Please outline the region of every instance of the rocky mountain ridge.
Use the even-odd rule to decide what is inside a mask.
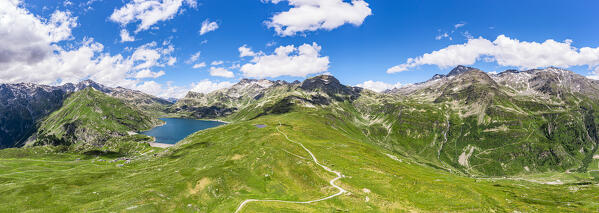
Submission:
[[[119,87],[113,88],[107,87],[90,80],[86,80],[75,84],[69,83],[58,86],[52,86],[29,83],[5,84],[0,84],[0,148],[19,146],[34,132],[38,121],[51,113],[61,107],[63,102],[70,94],[90,87],[116,98],[123,100],[125,103],[147,111],[161,111],[172,104],[166,100],[149,95],[142,92]]]
[[[460,66],[452,70],[446,75],[437,75],[428,81],[380,93],[357,87],[345,86],[332,76],[322,75],[306,79],[302,82],[292,82],[245,79],[232,86],[205,94],[190,92],[185,97],[165,110],[172,115],[195,118],[211,118],[232,121],[243,121],[256,119],[262,116],[283,114],[296,111],[304,113],[316,113],[326,117],[329,123],[342,131],[353,132],[374,144],[395,153],[434,167],[457,173],[472,175],[505,175],[516,174],[526,171],[546,171],[587,170],[599,146],[599,115],[598,82],[568,71],[556,68],[522,71],[509,70],[498,74],[487,73],[475,68]],[[40,94],[55,90],[60,97],[65,91],[45,87],[37,89]],[[110,93],[107,89],[87,81],[87,86]]]
[[[599,140],[596,133],[599,115],[595,109],[599,108],[598,82],[569,71],[552,67],[544,69],[521,71],[510,70],[497,74],[488,73],[476,68],[458,66],[445,75],[437,75],[425,82],[378,93],[366,89],[342,85],[335,77],[325,75],[313,77],[300,82],[277,85],[273,84],[267,87],[253,86],[246,81],[232,87],[205,94],[190,93],[185,99],[175,104],[182,112],[193,107],[199,109],[188,115],[195,118],[215,118],[231,120],[249,120],[269,114],[281,114],[293,111],[326,112],[330,118],[332,125],[353,126],[375,144],[406,156],[417,158],[421,162],[454,172],[472,175],[497,175],[514,174],[527,171],[568,170],[585,170],[599,146]],[[206,109],[214,110],[207,115]]]

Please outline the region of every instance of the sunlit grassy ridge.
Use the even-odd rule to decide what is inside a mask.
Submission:
[[[592,89],[588,91],[579,88],[595,88],[596,84],[581,76],[577,76],[567,71],[544,71],[522,85],[512,85],[485,73],[477,69],[462,67],[467,70],[455,75],[425,82],[398,92],[380,93],[342,85],[331,76],[316,76],[301,83],[276,85],[248,91],[241,96],[239,92],[249,88],[243,84],[196,97],[190,96],[177,104],[183,115],[186,108],[217,108],[224,103],[227,109],[236,109],[217,119],[232,121],[244,121],[267,115],[281,115],[299,108],[319,110],[332,121],[331,125],[339,131],[350,133],[357,138],[435,168],[440,168],[457,174],[480,177],[522,175],[547,172],[584,172],[592,169],[593,157],[599,147],[599,134],[597,134],[599,122],[599,105]],[[578,85],[562,84],[554,79],[561,79],[565,82],[578,82]],[[549,73],[565,75],[548,77],[542,73]],[[202,114],[205,110],[193,111],[189,113]]]
[[[266,115],[253,120],[234,123],[196,133],[168,150],[148,150],[130,163],[101,161],[102,157],[68,154],[43,154],[48,147],[38,147],[26,149],[9,149],[0,151],[0,193],[1,211],[26,211],[30,210],[50,212],[79,211],[122,211],[145,212],[170,211],[192,212],[201,211],[233,212],[244,199],[311,200],[321,198],[336,192],[327,182],[334,176],[314,164],[302,148],[286,140],[275,128],[281,123],[280,129],[292,139],[301,142],[317,156],[321,163],[346,175],[337,183],[350,192],[326,201],[309,204],[249,203],[242,212],[294,212],[351,211],[355,212],[424,211],[557,211],[590,212],[597,211],[599,207],[596,181],[588,174],[562,174],[562,180],[575,183],[590,182],[582,184],[549,185],[508,179],[476,179],[460,176],[423,165],[413,160],[384,149],[350,131],[340,130],[342,122],[333,120],[334,116],[318,110],[308,109],[280,115]],[[254,124],[266,124],[266,128],[256,128]],[[533,180],[545,177],[527,177]]]
[[[121,100],[109,96],[92,88],[88,88],[72,94],[65,100],[62,107],[56,111],[52,113],[41,122],[37,131],[30,144],[33,145],[63,145],[80,150],[88,150],[94,147],[102,147],[105,143],[116,140],[125,141],[135,141],[135,139],[125,140],[117,139],[119,137],[128,135],[128,132],[148,129],[159,123],[160,121],[144,113],[133,107],[126,104]]]
[[[284,84],[256,90],[256,97],[232,95],[227,107],[240,108],[225,117],[217,117],[232,123],[193,134],[169,149],[150,148],[147,144],[148,137],[137,135],[125,136],[126,131],[142,128],[149,117],[114,99],[109,99],[93,90],[78,93],[59,110],[49,117],[41,130],[65,134],[65,124],[75,122],[94,129],[112,130],[117,137],[104,136],[103,145],[82,151],[65,145],[0,150],[0,202],[6,203],[0,210],[13,211],[75,212],[88,211],[108,212],[119,211],[150,212],[234,212],[245,199],[304,201],[320,199],[339,192],[328,183],[335,175],[316,165],[303,148],[285,138],[281,132],[285,133],[291,140],[300,142],[316,156],[320,163],[345,176],[334,182],[349,192],[328,200],[307,204],[268,202],[249,202],[241,212],[327,212],[331,211],[386,212],[422,211],[427,212],[530,212],[539,211],[562,212],[599,212],[599,182],[597,141],[598,107],[596,100],[565,92],[548,101],[506,95],[506,90],[478,71],[458,82],[449,82],[454,88],[442,87],[440,95],[433,98],[425,91],[408,97],[398,94],[383,94],[343,86],[331,76],[314,77],[301,84]],[[194,105],[199,111],[185,112],[183,105],[176,114],[189,116],[212,109],[200,101]],[[214,98],[226,98],[219,91]],[[226,111],[210,111],[215,116]],[[260,129],[257,124],[267,125]]]

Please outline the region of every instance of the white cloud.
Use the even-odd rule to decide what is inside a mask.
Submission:
[[[153,72],[148,69],[145,69],[138,72],[137,73],[135,77],[135,78],[139,79],[148,78],[157,78],[164,75],[166,73],[162,70],[158,72]]]
[[[578,48],[572,46],[572,41],[568,40],[561,42],[549,39],[542,43],[521,41],[510,38],[504,35],[500,35],[493,41],[488,40],[481,37],[477,38],[469,39],[467,43],[447,46],[448,47],[414,58],[409,58],[406,63],[395,66],[387,70],[388,73],[402,72],[421,65],[435,65],[439,67],[444,68],[460,65],[472,65],[478,61],[495,62],[499,65],[504,66],[514,66],[523,69],[528,69],[552,66],[567,68],[573,66],[587,66],[590,68],[596,68],[599,64],[599,48],[586,47]]]
[[[463,34],[463,36],[467,38],[468,40],[473,39],[474,39],[474,36],[471,35],[469,31],[465,31]]]
[[[184,95],[192,86],[179,87],[168,84],[164,85],[151,81],[142,81],[146,78],[156,78],[165,74],[163,70],[155,72],[150,69],[176,63],[176,58],[169,56],[175,48],[167,42],[163,42],[161,47],[154,42],[146,44],[134,49],[131,56],[114,55],[104,52],[104,46],[90,38],[71,44],[66,48],[61,47],[58,42],[74,39],[71,33],[72,28],[77,26],[76,17],[72,17],[68,12],[55,11],[47,21],[31,13],[21,6],[21,0],[0,1],[0,47],[0,83],[9,83],[28,82],[55,85],[66,83],[75,83],[86,79],[90,79],[111,87],[120,86],[141,91],[161,97],[178,97]]]
[[[136,64],[135,69],[146,69],[157,65],[158,61],[161,57],[161,55],[159,51],[155,49],[151,49],[157,44],[153,43],[148,43],[137,48],[133,53],[131,57],[131,58],[133,62],[142,62],[140,63]]]
[[[121,43],[134,41],[135,39],[134,37],[130,35],[128,31],[126,29],[122,29],[120,33],[121,41]]]
[[[460,28],[466,25],[466,23],[462,22],[461,23],[455,24],[454,27],[456,29]]]
[[[278,43],[275,41],[270,41],[272,42],[268,42],[266,45],[266,47],[271,47],[276,45]]]
[[[247,45],[243,45],[243,46],[238,48],[238,49],[240,53],[240,57],[242,57],[255,56],[257,54],[250,49],[252,48],[248,48]]]
[[[211,22],[207,19],[203,21],[202,24],[200,31],[200,35],[203,35],[209,32],[217,30],[219,27],[219,25],[215,22]]]
[[[212,76],[228,78],[232,78],[234,77],[234,73],[224,68],[220,67],[211,67],[210,70],[210,75]]]
[[[347,23],[359,26],[362,24],[366,17],[372,14],[369,4],[363,0],[352,0],[351,3],[343,0],[287,0],[291,7],[288,11],[277,13],[266,22],[267,26],[275,29],[278,35],[283,36],[292,36],[307,31],[315,31],[321,29],[332,30],[341,26]],[[275,4],[286,0],[263,0],[263,2],[271,2]]]
[[[115,9],[110,17],[111,20],[124,26],[130,23],[140,22],[136,29],[135,33],[148,29],[158,22],[171,19],[178,14],[183,3],[183,0],[133,0],[119,9]],[[191,7],[196,7],[198,3],[194,0],[186,0],[185,3]]]
[[[304,77],[310,74],[315,74],[327,71],[329,66],[329,60],[328,56],[320,56],[321,46],[315,43],[311,44],[304,44],[296,48],[294,45],[283,46],[277,47],[273,55],[267,55],[262,52],[256,53],[250,62],[243,65],[240,69],[246,77],[258,78],[286,76]]]
[[[143,45],[135,49],[131,56],[126,57],[120,54],[112,55],[104,51],[104,46],[90,38],[86,38],[82,41],[68,44],[68,48],[61,47],[58,42],[74,39],[71,33],[72,28],[77,26],[76,17],[72,17],[68,12],[55,11],[47,21],[31,13],[21,6],[21,1],[9,0],[11,1],[0,1],[0,36],[0,79],[0,83],[9,83],[28,82],[55,85],[66,83],[75,83],[86,79],[90,79],[109,86],[121,86],[132,89],[137,89],[143,85],[149,87],[150,83],[143,82],[142,78],[154,78],[164,75],[164,71],[152,72],[151,68],[172,64],[177,60],[170,55],[175,48],[171,45],[160,47],[154,42]],[[150,93],[156,95],[159,93]]]
[[[192,8],[197,8],[198,4],[196,0],[185,0],[185,3],[191,7]]]
[[[165,63],[170,66],[171,66],[175,64],[177,60],[176,57],[169,57],[168,61]]]
[[[401,83],[392,84],[384,83],[386,82],[368,80],[362,83],[356,85],[356,86],[372,90],[376,92],[381,92],[387,90],[401,87]]]
[[[77,26],[77,17],[71,17],[70,12],[55,11],[51,16],[49,20],[41,20],[23,8],[19,7],[23,2],[14,0],[6,1],[0,1],[0,40],[0,70],[9,63],[18,62],[36,63],[41,61],[52,55],[54,50],[57,50],[56,43],[58,42],[72,39],[71,29]]]
[[[191,91],[202,93],[207,93],[220,89],[231,87],[234,83],[226,81],[222,82],[214,82],[207,79],[202,80],[202,81],[195,83],[192,84],[192,88]]]
[[[215,66],[220,65],[224,63],[223,61],[214,61],[210,64],[213,66]]]
[[[435,37],[436,40],[440,40],[444,38],[448,38],[449,36],[449,34],[448,33],[445,33],[441,34]],[[450,40],[452,40],[451,38]]]
[[[198,82],[194,82],[187,86],[177,86],[173,85],[173,82],[167,82],[166,85],[161,84],[154,81],[147,81],[139,85],[135,89],[149,94],[153,94],[159,97],[166,98],[182,98],[190,91],[198,92],[203,93],[208,93],[220,89],[231,87],[235,83],[227,81],[220,82],[216,81],[212,81],[208,79],[205,79]]]
[[[589,75],[587,77],[594,80],[599,80],[599,67],[595,67],[594,71]]]
[[[200,62],[202,63],[198,63],[193,65],[193,69],[197,69],[201,68],[206,67],[206,63],[204,62]]]
[[[190,90],[191,86],[174,86],[170,81],[165,85],[158,83],[154,81],[146,81],[133,88],[140,91],[145,93],[154,95],[158,97],[165,98],[183,98],[189,90]]]
[[[197,52],[191,56],[190,57],[185,63],[189,64],[193,63],[197,61],[201,55],[201,51],[199,51]]]

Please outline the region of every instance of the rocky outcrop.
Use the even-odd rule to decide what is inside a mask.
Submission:
[[[37,121],[60,107],[67,94],[62,88],[25,83],[19,84],[0,84],[0,148],[5,148],[23,145],[22,142],[35,131]]]

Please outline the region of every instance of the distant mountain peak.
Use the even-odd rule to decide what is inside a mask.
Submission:
[[[75,85],[75,86],[77,89],[75,90],[82,90],[89,87],[93,88],[104,93],[109,93],[113,90],[112,89],[96,82],[92,80],[88,79],[80,82]]]
[[[477,71],[482,72],[481,70],[476,68],[464,66],[462,65],[458,65],[458,66],[452,69],[447,75],[441,74],[436,74],[430,79],[427,81],[431,81],[444,78],[446,77],[455,76],[461,75],[461,74],[473,71]]]
[[[302,89],[311,91],[319,88],[324,90],[327,91],[326,89],[333,89],[338,90],[340,91],[343,86],[339,81],[339,80],[334,77],[330,75],[320,75],[304,80],[300,86]]]
[[[315,91],[319,90],[324,92],[330,95],[333,94],[338,94],[355,96],[362,88],[355,88],[346,86],[340,83],[340,81],[331,75],[319,75],[305,80],[301,83],[299,87],[304,90],[309,91]]]
[[[521,72],[515,69],[509,69],[504,71],[498,74],[502,75],[501,74],[515,73],[516,74]]]
[[[236,84],[233,86],[244,86],[253,85],[257,85],[263,88],[267,88],[275,84],[275,82],[269,80],[263,79],[250,79],[244,78]]]
[[[469,67],[461,65],[458,65],[458,66],[451,70],[447,75],[448,76],[454,76],[471,71],[480,70],[472,67]]]

